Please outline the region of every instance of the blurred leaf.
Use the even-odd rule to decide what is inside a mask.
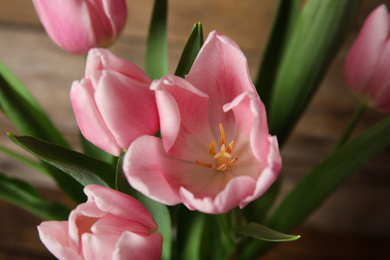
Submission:
[[[244,226],[237,228],[236,232],[240,234],[252,237],[257,239],[274,242],[283,242],[294,241],[300,238],[300,236],[298,235],[291,235],[282,233],[274,230],[262,225],[255,223],[252,222]]]
[[[13,151],[5,147],[1,146],[0,147],[0,151],[5,154],[13,158],[38,171],[47,174],[45,175],[49,175],[46,171],[46,169],[40,164],[32,160]]]
[[[70,175],[82,185],[85,186],[89,184],[96,184],[113,188],[115,187],[115,169],[112,165],[85,155],[54,144],[49,143],[29,136],[13,136],[9,134],[10,139],[24,149],[40,159]],[[63,174],[54,178],[58,178],[68,175]],[[69,189],[73,189],[76,187],[65,187]],[[62,179],[57,181],[62,184]],[[83,188],[78,185],[78,188]]]
[[[200,260],[205,259],[204,254],[208,252],[202,252],[202,244],[208,240],[203,239],[205,233],[206,219],[206,215],[199,212],[194,211],[190,211],[186,208],[182,208],[180,216],[178,220],[179,224],[178,229],[178,244],[180,248],[184,248],[179,259]]]
[[[67,220],[70,212],[66,207],[59,203],[51,201],[47,201],[41,197],[37,191],[29,183],[15,178],[11,178],[4,175],[0,173],[0,198],[1,198],[9,202],[13,203],[26,210],[46,220]]]
[[[65,147],[70,147],[65,140],[38,104],[27,90],[12,72],[2,63],[0,63],[0,107],[12,122],[21,134],[34,136],[43,140],[55,143]]]
[[[164,205],[150,199],[134,189],[128,183],[122,167],[123,163],[123,159],[125,155],[125,152],[119,157],[118,161],[116,177],[116,188],[120,191],[130,195],[135,198],[143,204],[148,210],[152,215],[158,225],[158,230],[156,231],[161,233],[163,237],[163,247],[161,259],[163,260],[167,260],[171,259],[172,241],[172,230],[171,217],[168,208]]]
[[[145,67],[146,74],[152,79],[157,79],[168,74],[169,71],[168,62],[167,31],[167,0],[155,0],[154,8],[151,21],[147,43]]]
[[[184,48],[180,59],[176,70],[175,75],[184,78],[185,75],[188,74],[191,68],[193,63],[197,57],[198,53],[202,46],[204,41],[203,36],[203,31],[201,23],[195,23],[190,34],[190,35]]]
[[[290,35],[299,14],[300,0],[278,0],[271,33],[267,45],[262,61],[258,74],[257,80],[255,85],[263,103],[268,108],[277,71],[280,65],[280,61]]]
[[[374,156],[390,145],[390,116],[370,128],[339,149],[334,152],[326,159],[303,178],[283,200],[277,208],[267,225],[271,228],[284,232],[290,232],[304,222],[321,204],[325,200],[342,184],[354,173]],[[267,250],[271,245],[254,241],[247,248],[247,257],[242,259],[252,259]]]
[[[269,127],[272,134],[278,136],[279,144],[282,145],[307,105],[319,84],[321,79],[345,36],[350,23],[360,3],[360,0],[349,0],[329,1],[307,0],[303,10],[300,14],[296,22],[282,57],[276,77],[268,113]]]

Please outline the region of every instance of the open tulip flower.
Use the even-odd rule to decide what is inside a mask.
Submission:
[[[206,40],[195,61],[191,70],[185,79],[174,76],[167,76],[152,82],[151,89],[155,91],[157,105],[160,117],[161,139],[153,136],[143,136],[135,140],[130,146],[125,156],[123,168],[130,184],[136,189],[155,200],[168,205],[183,203],[190,209],[213,214],[224,213],[238,206],[242,208],[263,194],[277,178],[281,167],[281,159],[276,137],[269,135],[265,109],[255,89],[250,77],[245,56],[236,44],[228,37],[212,32]]]
[[[106,49],[94,48],[89,52],[86,65],[85,76],[82,80],[73,82],[71,90],[71,100],[76,119],[80,130],[86,139],[105,151],[115,156],[119,156],[121,152],[127,148],[133,140],[142,135],[149,134],[153,135],[157,132],[159,127],[157,107],[156,108],[154,93],[149,88],[151,81],[145,73],[138,67],[132,63],[116,56]]]
[[[344,73],[347,83],[351,90],[359,96],[365,104],[382,111],[386,113],[390,113],[390,76],[389,72],[390,64],[390,16],[384,3],[371,12],[350,51],[346,60]]]
[[[126,194],[111,189],[106,187],[95,185],[87,185],[84,190],[88,197],[88,201],[80,205],[74,210],[71,213],[68,221],[46,221],[41,223],[38,228],[40,238],[43,243],[58,259],[65,260],[100,259],[142,259],[157,260],[161,258],[162,244],[162,235],[156,231],[157,225],[151,214],[142,204],[132,197]]]
[[[48,35],[56,44],[70,53],[81,54],[87,53],[90,48],[97,47],[108,47],[115,41],[122,31],[126,23],[127,15],[126,0],[97,0],[93,1],[79,0],[32,0],[38,15]]]

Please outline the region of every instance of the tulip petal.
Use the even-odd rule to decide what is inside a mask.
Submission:
[[[372,74],[380,57],[389,32],[389,15],[385,4],[383,4],[378,7],[370,14],[365,22],[363,27],[358,36],[348,55],[345,65],[344,73],[347,83],[351,89],[360,94],[360,92],[367,82]]]
[[[107,127],[115,138],[122,150],[127,148],[133,140],[142,135],[147,134],[154,135],[159,129],[157,106],[156,108],[154,93],[149,90],[149,85],[135,81],[117,72],[108,70],[104,70],[99,80],[95,93],[95,102]]]
[[[213,31],[209,35],[199,53],[188,75],[184,78],[201,91],[207,94],[210,98],[208,105],[208,116],[210,122],[217,122],[211,126],[214,136],[219,136],[219,123],[222,123],[225,128],[230,128],[230,124],[235,121],[232,112],[225,113],[222,108],[226,103],[231,102],[237,96],[243,92],[255,92],[255,88],[251,79],[249,72],[247,61],[245,56],[236,44],[226,36],[220,35]],[[227,136],[228,140],[234,137],[236,133],[231,133]]]
[[[81,132],[87,140],[109,153],[118,156],[120,155],[121,149],[118,145],[116,140],[107,127],[94,101],[94,92],[90,79],[82,79],[80,82],[76,81],[72,84],[70,95],[72,105],[76,120]]]
[[[159,260],[161,256],[162,250],[162,245],[163,239],[161,233],[154,233],[147,236],[137,234],[125,231],[117,242],[116,249],[113,254],[113,260],[143,259],[144,260]]]
[[[94,202],[99,209],[103,211],[125,219],[127,219],[141,223],[149,227],[153,230],[157,230],[157,225],[152,216],[146,208],[138,201],[132,197],[124,193],[116,191],[106,187],[97,185],[89,185],[84,188],[84,193],[88,196],[88,200]]]
[[[176,158],[192,162],[196,160],[208,160],[210,156],[207,152],[211,143],[214,139],[211,133],[207,113],[207,108],[208,96],[198,90],[182,78],[175,76],[167,76],[155,81],[151,84],[151,89],[156,91],[156,100],[160,118],[161,132],[164,148],[168,154]]]
[[[369,96],[369,100],[371,101],[373,107],[381,110],[383,105],[387,104],[380,101],[386,98],[388,95],[386,95],[386,90],[390,83],[389,69],[390,67],[390,38],[384,46],[383,51],[375,69],[373,72],[364,89],[364,94]]]
[[[217,194],[214,198],[210,197],[199,197],[195,194],[183,187],[180,190],[180,194],[182,198],[183,202],[189,209],[194,210],[198,210],[205,213],[214,214],[226,213],[227,212],[240,204],[241,200],[253,194],[254,190],[256,186],[256,182],[253,178],[246,176],[241,176],[239,177],[231,178],[224,189]],[[225,174],[225,172],[220,172],[220,174]]]
[[[88,14],[89,12],[88,5],[86,1],[79,0],[75,1],[70,1],[54,0],[47,1],[45,0],[33,0],[34,6],[45,29],[50,38],[58,45],[69,52],[77,54],[80,53],[86,53],[89,49],[97,44],[92,27],[92,22]],[[68,19],[71,17],[77,17],[77,19]]]
[[[277,138],[274,136],[268,138],[270,144],[267,159],[267,164],[265,168],[261,171],[260,175],[257,179],[256,186],[253,193],[249,196],[244,199],[240,202],[240,208],[244,207],[252,201],[258,198],[266,192],[271,185],[272,185],[279,175],[282,166],[278,143]]]
[[[88,53],[85,71],[85,76],[87,77],[95,71],[110,70],[118,72],[136,81],[147,84],[151,84],[151,81],[147,75],[136,65],[124,59],[118,57],[110,52],[109,50],[101,48],[92,48]]]
[[[38,226],[38,230],[40,239],[50,252],[59,259],[68,260],[83,260],[78,254],[76,250],[71,248],[68,243],[68,221],[45,221]]]
[[[124,158],[123,169],[128,181],[132,187],[150,198],[162,203],[169,205],[174,205],[181,202],[178,196],[178,192],[173,189],[170,184],[173,183],[179,183],[179,180],[175,180],[173,176],[169,176],[169,181],[164,174],[164,169],[175,169],[177,164],[181,162],[180,161],[166,154],[160,138],[149,136],[142,136],[135,140],[130,146]]]
[[[81,238],[82,244],[81,242],[82,248],[82,254],[84,259],[112,259],[112,256],[115,249],[115,245],[119,235],[117,234],[109,233],[103,234],[99,234],[83,233]]]

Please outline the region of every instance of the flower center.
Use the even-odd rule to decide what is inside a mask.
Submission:
[[[198,165],[209,168],[213,168],[220,171],[224,171],[231,168],[236,162],[238,158],[234,157],[233,157],[231,153],[235,144],[234,140],[230,142],[228,146],[227,146],[225,133],[222,124],[219,124],[220,128],[221,135],[220,144],[220,149],[218,153],[215,152],[215,141],[212,141],[209,148],[208,153],[211,154],[216,161],[216,164],[214,164],[204,163],[197,160],[195,161]]]

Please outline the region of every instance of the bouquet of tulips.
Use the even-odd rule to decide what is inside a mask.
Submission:
[[[385,5],[378,6],[368,17],[346,60],[344,75],[347,83],[361,101],[361,105],[330,154],[275,205],[281,181],[282,160],[280,151],[314,93],[352,20],[359,4],[357,0],[307,0],[302,7],[298,0],[279,0],[276,7],[274,24],[256,81],[252,82],[246,58],[238,45],[229,37],[213,31],[204,39],[201,22],[194,24],[174,74],[168,72],[167,35],[167,0],[155,0],[148,36],[145,70],[105,49],[116,41],[125,26],[127,11],[125,0],[32,0],[48,36],[60,47],[73,54],[86,54],[85,77],[72,83],[70,99],[80,132],[82,152],[73,150],[27,89],[4,64],[0,64],[0,108],[19,130],[19,135],[9,134],[10,140],[39,159],[39,164],[2,147],[1,151],[48,174],[78,206],[72,210],[57,202],[44,199],[30,183],[0,174],[0,197],[20,206],[45,220],[38,227],[39,237],[48,250],[59,259],[257,259],[277,242],[295,241],[300,236],[290,234],[337,188],[359,168],[390,144],[390,118],[386,118],[350,140],[350,135],[366,107],[390,114],[390,75],[387,71],[390,65],[389,14]]]

